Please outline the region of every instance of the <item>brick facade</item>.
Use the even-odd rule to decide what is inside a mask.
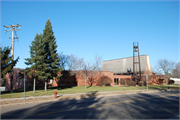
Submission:
[[[100,85],[99,79],[100,81],[102,77],[103,78],[106,78],[110,80],[108,81],[111,81],[109,85],[112,86],[122,86],[127,85],[125,86],[131,85],[127,83],[131,83],[133,81],[133,77],[130,75],[114,75],[114,73],[113,72],[103,71],[99,71],[101,72],[97,72],[88,78],[87,82],[87,86],[96,86]],[[58,79],[55,79],[55,78],[49,82],[48,81],[48,86],[59,86],[57,85],[64,86],[85,86],[85,81],[83,77],[79,75],[72,74],[68,74],[70,73],[66,71],[66,73],[62,72],[63,75],[63,73],[66,74],[62,77]],[[166,79],[165,75],[152,75],[152,74],[148,76],[148,83],[149,85],[153,85],[166,84]],[[22,72],[20,71],[14,71],[13,80],[13,90],[21,88],[25,87],[24,86],[24,78],[20,79],[19,78],[19,72]],[[33,80],[34,78],[30,76],[29,76],[25,79],[26,83],[26,87],[33,86]],[[9,91],[11,86],[10,83],[10,74],[7,74],[6,77],[6,91]],[[43,86],[44,86],[44,81],[38,81],[38,83],[36,83],[36,87]],[[141,81],[145,81],[146,79],[145,75],[143,74],[142,73],[141,80]],[[139,75],[138,78],[139,80]]]
[[[125,80],[125,85],[128,86],[128,82],[130,82],[130,84],[133,80],[133,76],[129,75],[115,75],[111,72],[103,71],[99,72],[98,72],[94,75],[89,77],[87,81],[87,86],[95,86],[99,85],[99,82],[98,82],[102,77],[106,77],[110,79],[111,81],[110,86],[124,86],[124,82],[123,84],[122,81]],[[85,81],[83,77],[79,75],[74,75],[72,76],[68,76],[70,77],[65,78],[63,82],[61,82],[61,86],[85,86]],[[152,74],[148,76],[148,83],[149,85],[153,85],[166,84],[166,79],[165,75],[152,75]],[[57,86],[57,81],[59,80],[54,79],[53,82],[52,86]],[[144,75],[141,76],[141,81],[146,81],[146,76]],[[115,81],[118,79],[118,82]],[[139,75],[138,78],[139,80]]]
[[[19,73],[22,71],[18,70],[16,71],[14,71],[13,74],[13,90],[17,89],[24,88],[24,78],[20,79],[19,77]],[[11,73],[10,73],[6,74],[5,91],[7,91],[11,90],[11,86],[10,81],[11,77]],[[25,83],[26,87],[29,87],[29,77],[26,77],[25,79]]]

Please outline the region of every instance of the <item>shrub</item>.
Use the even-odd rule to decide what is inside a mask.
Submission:
[[[121,79],[121,85],[124,85],[125,87],[126,81],[125,79]]]
[[[128,79],[124,79],[126,80],[126,84],[129,86],[131,83],[130,79],[126,78]]]
[[[153,82],[151,81],[147,83],[149,84],[147,85],[153,85]]]
[[[144,81],[139,81],[138,84],[140,86],[146,86],[146,82]]]
[[[106,77],[102,77],[98,80],[98,84],[101,86],[110,86],[112,81],[110,78],[105,76]]]
[[[135,81],[131,81],[130,86],[136,86],[136,82]]]

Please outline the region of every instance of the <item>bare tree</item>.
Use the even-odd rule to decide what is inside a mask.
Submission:
[[[173,70],[175,67],[175,62],[167,60],[168,59],[159,59],[156,64],[154,68],[155,69],[153,69],[155,74],[164,75],[166,76],[166,86],[167,84],[167,80],[170,79],[171,76],[172,78]]]
[[[175,69],[173,69],[173,75],[171,75],[175,78],[180,78],[180,62],[179,62],[175,64]]]
[[[68,55],[68,60],[69,58],[68,63],[69,61],[68,68],[71,72],[72,71],[82,70],[82,69],[85,64],[85,63],[83,58],[80,58],[76,56],[73,54],[69,56]]]
[[[62,51],[61,53],[58,54],[58,57],[60,57],[60,66],[64,71],[69,65],[69,56],[68,55],[64,55]]]
[[[92,62],[86,62],[82,59],[84,58],[79,58],[74,55],[70,55],[69,57],[70,61],[70,64],[69,69],[73,71],[76,71],[76,75],[81,76],[85,81],[85,90],[87,87],[87,82],[88,78],[94,75],[100,74],[100,67],[102,59],[102,57],[97,54],[95,57],[95,60]]]

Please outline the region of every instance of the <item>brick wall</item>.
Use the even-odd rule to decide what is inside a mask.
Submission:
[[[24,88],[24,78],[20,79],[19,77],[19,73],[21,72],[22,73],[21,71],[15,71],[13,73],[13,90],[21,88]],[[5,91],[7,91],[11,90],[11,86],[10,81],[11,77],[11,73],[10,73],[6,74]],[[26,77],[25,79],[25,83],[26,87],[29,87],[29,77]]]
[[[98,81],[103,77],[107,78],[110,80],[111,80],[110,86],[124,86],[124,82],[123,82],[125,79],[125,85],[128,86],[130,81],[131,83],[132,81],[132,76],[130,75],[115,75],[111,72],[106,71],[102,71],[100,72],[96,72],[89,77],[87,81],[87,86],[95,86],[100,85]],[[52,83],[48,83],[49,86],[58,86],[58,84],[61,86],[85,86],[85,82],[84,78],[80,75],[71,75],[69,74],[59,79],[58,80],[54,78]],[[166,84],[166,77],[163,75],[149,75],[148,78],[148,83],[149,85],[153,85]],[[13,90],[21,88],[25,87],[24,86],[24,77],[23,79],[19,79],[19,72],[21,71],[16,71],[14,72],[13,85]],[[33,77],[29,76],[30,77],[26,78],[26,87],[31,86],[33,86]],[[10,74],[7,74],[6,77],[6,91],[10,90]],[[37,87],[44,86],[44,81],[42,80],[43,81],[38,81],[38,83],[36,85]],[[143,81],[145,81],[146,80],[145,75],[142,74],[141,79]],[[139,80],[139,75],[138,78]],[[117,81],[118,78],[118,83]],[[117,83],[119,84],[116,84]]]

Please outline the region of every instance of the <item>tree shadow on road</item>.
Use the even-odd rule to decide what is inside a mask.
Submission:
[[[90,106],[100,101],[101,97],[97,97],[97,91],[96,91],[86,94],[79,95],[79,98],[75,98],[73,99],[67,98],[62,101],[63,100],[58,100],[54,102],[40,103],[38,103],[25,105],[12,106],[16,108],[16,110],[13,110],[9,112],[2,114],[1,113],[1,118],[4,119],[15,119],[19,118],[24,119],[57,119],[55,118],[63,119],[67,119],[65,118],[71,119],[78,118],[78,119],[87,117],[89,113],[85,113],[87,112],[83,110],[84,112],[81,112],[82,115],[79,116],[77,113],[79,110],[79,112],[82,111],[82,109],[89,109],[88,106]],[[3,107],[2,109],[9,108],[7,107]],[[11,106],[8,107],[11,108]]]
[[[13,110],[9,112],[2,114],[2,119],[9,119],[13,118],[14,119],[18,118],[25,119],[164,119],[177,115],[179,112],[179,98],[173,99],[168,98],[170,97],[158,97],[161,96],[166,96],[165,92],[158,92],[158,94],[154,93],[150,94],[143,93],[123,95],[116,95],[104,97],[97,96],[97,91],[88,94],[84,94],[79,96],[79,98],[73,99],[67,99],[62,101],[60,100],[53,102],[42,103],[36,104],[28,104],[29,107],[20,109],[22,108],[20,107],[26,107],[26,105],[16,106],[20,108],[18,109],[20,110]],[[178,92],[169,91],[169,95],[173,94]]]
[[[126,98],[127,102],[123,103],[124,104],[119,104],[115,107],[120,107],[125,109],[121,109],[117,112],[122,115],[120,115],[122,119],[166,119],[179,114],[179,97],[174,97],[176,98],[172,99],[164,93],[170,93],[169,95],[171,95],[171,93],[176,93],[178,92],[167,91],[169,92],[157,92],[161,94],[153,94],[155,93],[150,94],[142,93],[138,93],[136,98],[132,97],[132,95],[126,95]],[[107,116],[118,116],[113,114],[118,111],[113,111],[115,112],[109,113],[112,115],[103,116],[107,118],[109,117]],[[129,99],[130,100],[134,100],[129,102],[128,102]],[[123,96],[121,96],[121,99],[123,99]],[[116,110],[116,108],[113,108],[113,110]]]

